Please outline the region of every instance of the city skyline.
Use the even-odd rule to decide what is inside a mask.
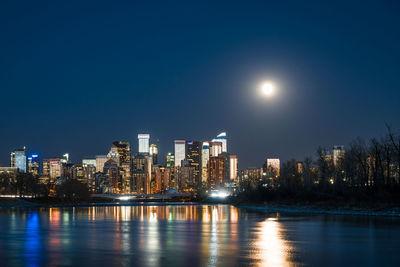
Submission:
[[[24,1],[16,2],[4,1],[0,7],[4,29],[0,52],[2,59],[0,81],[3,102],[0,106],[0,152],[0,165],[8,164],[8,151],[25,145],[43,155],[51,157],[62,151],[70,151],[72,158],[80,158],[92,154],[103,154],[103,148],[114,140],[126,140],[135,145],[136,133],[147,132],[159,139],[160,154],[173,150],[171,140],[181,139],[204,140],[215,132],[227,131],[232,142],[230,149],[241,156],[240,166],[257,165],[266,153],[283,159],[300,158],[306,155],[313,155],[317,147],[348,143],[357,136],[367,139],[373,136],[382,136],[386,130],[385,123],[391,124],[395,130],[400,128],[399,113],[400,86],[398,62],[400,58],[399,46],[400,40],[398,6],[395,2],[370,1],[366,3],[352,2],[327,4],[319,1],[281,3],[264,1],[251,4],[242,1],[227,4],[211,2],[192,3],[177,1],[178,9],[168,3],[126,3],[111,6],[99,1],[68,4]],[[259,82],[272,80],[278,86],[276,97],[264,98],[257,93]]]

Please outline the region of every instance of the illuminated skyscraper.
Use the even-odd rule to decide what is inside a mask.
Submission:
[[[201,181],[200,173],[201,167],[201,155],[202,143],[197,141],[187,141],[186,144],[186,156],[185,156],[187,163],[188,161],[188,166],[193,167],[194,167],[194,180],[192,184],[195,187],[199,185]]]
[[[104,165],[105,163],[108,159],[109,158],[105,155],[97,155],[96,158],[96,172],[103,172]]]
[[[230,171],[230,180],[233,181],[237,182],[238,180],[237,174],[238,170],[238,157],[235,155],[230,155],[230,161],[229,165]]]
[[[175,158],[174,154],[173,154],[169,152],[166,157],[165,162],[165,166],[170,169],[170,176],[169,187],[173,189],[176,189],[175,168]]]
[[[27,163],[26,148],[24,147],[21,149],[17,149],[12,152],[11,153],[11,167],[15,167],[18,168],[19,172],[23,172],[26,173],[27,171]]]
[[[220,156],[216,157],[210,157],[208,164],[208,180],[207,182],[209,187],[215,187],[224,185],[225,169],[225,161],[224,157]]]
[[[61,163],[64,164],[70,163],[69,162],[69,153],[65,153],[60,160]]]
[[[174,143],[174,147],[175,163],[175,167],[177,167],[181,166],[182,162],[185,158],[186,154],[186,141],[184,140],[175,140]]]
[[[131,189],[130,183],[131,173],[131,149],[130,144],[129,142],[121,141],[114,141],[112,144],[109,154],[108,153],[109,158],[110,158],[117,162],[122,179],[121,184],[121,189],[123,193],[130,193]]]
[[[121,176],[119,171],[119,167],[117,163],[112,159],[110,159],[104,163],[103,172],[108,178],[109,180],[109,182],[113,189],[113,193],[120,193],[121,187]]]
[[[148,134],[138,134],[138,153],[147,154],[149,154],[149,143],[150,135]]]
[[[133,167],[132,178],[131,186],[133,192],[140,193],[149,194],[150,192],[152,173],[152,158],[148,155],[141,153],[137,153],[132,159],[132,169]]]
[[[86,182],[88,186],[91,191],[95,191],[95,182],[96,164],[96,159],[83,159],[82,161],[82,165],[84,169],[85,179],[85,184]]]
[[[153,161],[153,165],[157,165],[158,163],[158,148],[156,144],[151,144],[150,147],[150,156],[151,156]]]
[[[63,165],[60,158],[54,158],[50,159],[44,159],[43,162],[43,176],[48,177],[50,178],[50,182],[54,182],[54,179],[63,175],[63,170],[62,165]]]
[[[226,132],[223,132],[219,134],[218,133],[217,137],[212,140],[212,142],[220,142],[222,145],[222,152],[227,152],[227,137]]]
[[[210,155],[211,157],[215,157],[219,156],[222,152],[222,142],[210,142]]]
[[[209,160],[210,154],[210,149],[209,142],[203,142],[202,147],[202,152],[201,163],[202,161],[201,168],[201,172],[202,182],[207,182],[207,176],[208,178],[207,169],[207,165]]]
[[[280,160],[277,158],[268,158],[264,164],[263,166],[263,170],[268,176],[273,177],[278,177],[280,174]]]
[[[28,172],[34,175],[39,175],[40,171],[40,165],[38,155],[34,154],[28,157]]]
[[[170,178],[170,168],[162,167],[158,166],[154,168],[154,177],[153,181],[154,183],[153,189],[153,193],[159,193],[166,190],[170,189],[170,184],[169,186]]]
[[[220,153],[220,157],[223,157],[225,162],[224,164],[225,170],[224,182],[227,183],[236,182],[237,180],[238,163],[238,159],[236,155],[230,155],[229,153],[225,153],[225,152],[221,154]]]

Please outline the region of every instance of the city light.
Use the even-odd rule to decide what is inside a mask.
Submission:
[[[229,193],[228,193],[224,191],[221,191],[217,192],[212,192],[210,195],[210,197],[215,198],[225,198],[229,196]]]

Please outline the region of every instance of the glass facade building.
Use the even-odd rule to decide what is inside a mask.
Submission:
[[[222,145],[222,152],[227,152],[227,137],[226,132],[223,132],[219,134],[218,133],[217,137],[212,140],[212,142],[220,142]]]
[[[150,135],[148,134],[138,134],[138,152],[144,154],[149,154],[149,143]]]
[[[182,161],[185,159],[186,153],[186,141],[184,140],[175,140],[174,143],[174,147],[175,163],[175,167],[179,167],[182,165]]]
[[[27,173],[27,162],[26,149],[25,147],[21,149],[17,149],[12,152],[11,153],[11,167],[19,168],[17,169],[21,172]]]

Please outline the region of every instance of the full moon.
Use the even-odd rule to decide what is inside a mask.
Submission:
[[[261,87],[262,94],[269,97],[273,95],[275,91],[275,87],[273,83],[269,82],[266,82],[262,84]]]

